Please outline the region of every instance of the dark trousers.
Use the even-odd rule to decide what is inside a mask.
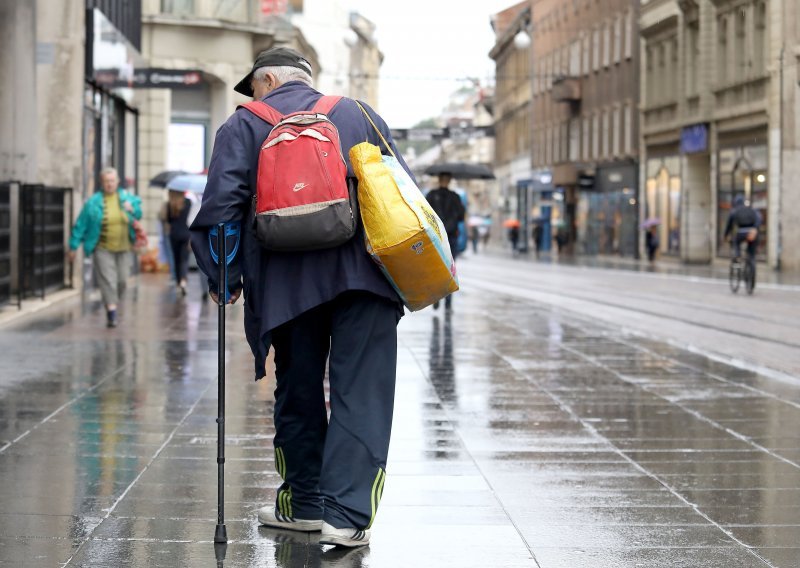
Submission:
[[[175,278],[177,283],[179,283],[187,278],[189,254],[189,239],[177,239],[170,237],[170,243],[173,254],[175,271]]]
[[[733,243],[734,255],[738,259],[741,255],[741,247],[742,243],[746,243],[748,258],[753,262],[755,258],[758,239],[757,238],[751,241],[747,241],[747,232],[742,231],[735,234]]]
[[[275,350],[276,379],[274,419],[276,431],[274,440],[276,468],[284,481],[278,492],[275,505],[280,513],[302,519],[322,519],[336,528],[368,528],[372,523],[383,489],[393,413],[397,356],[397,333],[398,310],[396,304],[367,292],[352,291],[343,294],[331,301],[306,312],[272,331],[272,344]],[[323,381],[327,362],[330,387],[330,420],[327,419]]]

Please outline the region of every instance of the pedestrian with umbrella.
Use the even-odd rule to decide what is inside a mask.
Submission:
[[[191,213],[194,206],[194,200],[189,197],[189,193],[203,193],[207,180],[207,176],[200,174],[185,174],[172,177],[167,183],[168,199],[162,211],[162,221],[164,222],[173,259],[173,274],[178,291],[184,297],[187,293],[187,281],[189,258],[191,251],[189,226],[191,222]],[[206,295],[204,290],[203,296],[205,300]]]
[[[519,220],[515,218],[505,220],[503,224],[508,230],[508,236],[511,243],[512,249],[512,256],[516,257],[519,253],[518,252],[518,243],[521,225]]]
[[[659,218],[649,218],[642,223],[641,228],[645,230],[645,244],[648,260],[652,264],[655,260],[656,254],[660,245],[657,229],[661,222]]]
[[[437,188],[428,192],[426,199],[441,220],[445,228],[451,252],[455,261],[458,251],[459,222],[463,221],[466,211],[459,195],[448,188],[453,176],[448,172],[440,172]],[[448,295],[445,301],[445,309],[450,310],[452,306],[452,295]],[[438,300],[434,305],[434,309],[438,309],[439,305]]]

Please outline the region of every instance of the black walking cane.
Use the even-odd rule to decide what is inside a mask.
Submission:
[[[225,459],[224,455],[225,419],[225,309],[227,301],[227,266],[228,262],[226,246],[226,232],[224,223],[217,224],[218,277],[218,413],[217,421],[218,427],[217,459],[218,469],[218,519],[214,539],[215,544],[226,544],[228,539],[224,519],[224,467]]]

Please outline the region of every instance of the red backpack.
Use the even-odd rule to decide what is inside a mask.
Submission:
[[[356,228],[355,195],[351,187],[337,129],[327,116],[342,97],[324,95],[311,110],[295,112],[284,116],[264,101],[253,101],[242,106],[274,127],[260,147],[256,187],[256,210],[255,221],[257,238],[264,248],[274,251],[307,251],[334,247],[342,244],[353,236]]]

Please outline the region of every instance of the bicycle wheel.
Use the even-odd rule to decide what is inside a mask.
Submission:
[[[737,293],[740,286],[741,276],[741,268],[739,262],[733,261],[730,266],[729,277],[729,284],[732,292]]]
[[[745,265],[745,282],[746,290],[748,294],[752,295],[754,290],[756,278],[756,268],[754,262],[748,259]]]

